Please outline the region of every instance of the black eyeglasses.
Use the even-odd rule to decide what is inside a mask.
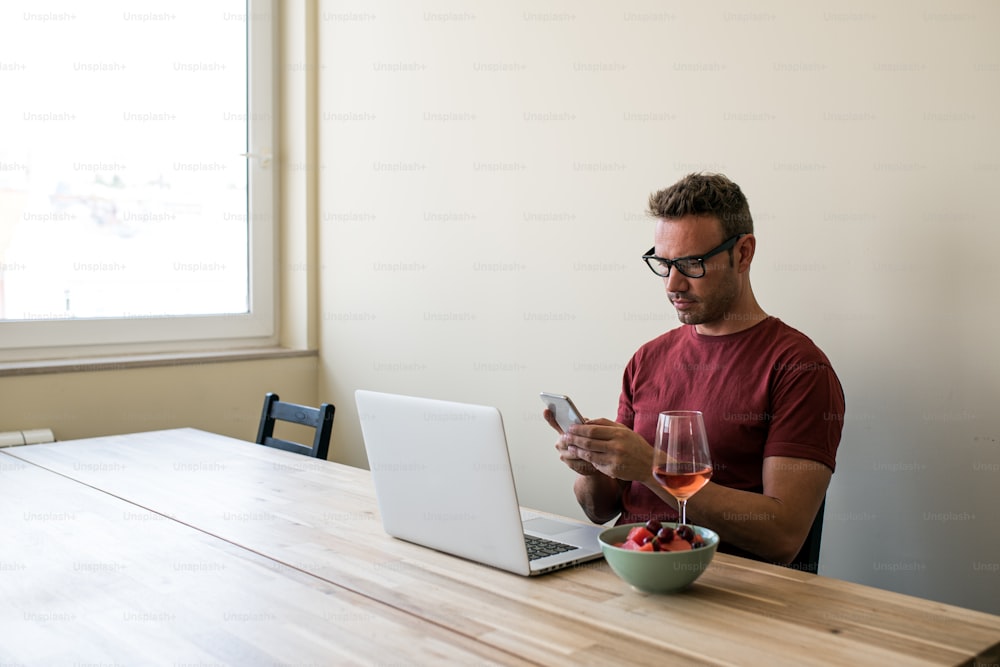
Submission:
[[[699,257],[683,257],[672,260],[655,256],[655,246],[641,257],[652,271],[660,277],[669,277],[672,266],[676,267],[680,273],[689,278],[700,278],[706,274],[705,260],[732,248],[745,234],[738,234],[731,237],[720,245]]]

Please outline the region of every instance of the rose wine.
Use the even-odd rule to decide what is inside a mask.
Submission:
[[[698,466],[692,463],[674,465],[668,472],[665,465],[658,465],[654,467],[653,474],[657,480],[671,495],[680,500],[689,498],[702,488],[709,480],[712,474],[712,468],[708,466]]]

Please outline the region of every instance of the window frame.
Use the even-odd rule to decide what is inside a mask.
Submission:
[[[248,248],[248,312],[239,314],[20,321],[0,321],[0,361],[9,362],[110,355],[161,353],[275,346],[278,342],[277,261],[279,181],[276,167],[278,151],[278,52],[276,0],[245,0],[248,54],[247,107]]]

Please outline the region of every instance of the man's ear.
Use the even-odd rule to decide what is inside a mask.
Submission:
[[[734,258],[737,270],[741,273],[749,271],[750,265],[755,254],[756,240],[754,234],[747,234],[738,241],[734,249]]]

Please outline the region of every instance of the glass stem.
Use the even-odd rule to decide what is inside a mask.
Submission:
[[[680,525],[686,524],[686,499],[679,500],[680,512]]]

